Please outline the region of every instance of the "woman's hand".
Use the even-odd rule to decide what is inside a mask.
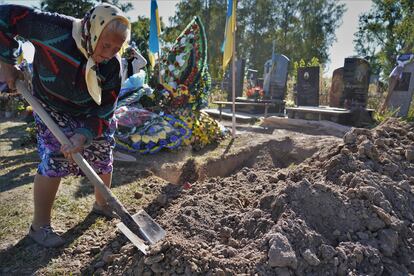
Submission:
[[[13,93],[16,89],[15,83],[17,79],[23,79],[23,73],[17,66],[5,63],[0,61],[0,81],[2,82],[6,82],[9,88]]]
[[[83,150],[84,145],[86,141],[86,137],[84,135],[77,133],[70,138],[72,145],[68,145],[66,144],[61,146],[61,152],[64,154],[65,158],[72,161],[72,154],[77,153]]]

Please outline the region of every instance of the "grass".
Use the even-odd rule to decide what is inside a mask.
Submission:
[[[406,118],[404,119],[409,122],[414,122],[414,109],[413,104],[412,104]]]
[[[298,165],[293,162],[292,163],[291,162],[287,168],[290,170],[291,170],[295,169]]]
[[[34,148],[19,148],[14,149],[18,144],[18,139],[14,138],[24,132],[25,125],[12,122],[10,123],[2,123],[0,127],[0,141],[5,141],[0,144],[0,165],[2,168],[0,171],[0,218],[0,246],[2,247],[4,242],[8,240],[15,241],[17,236],[24,235],[28,230],[32,214],[32,189],[33,175],[35,174],[37,165],[37,154],[34,154]]]
[[[77,271],[76,262],[82,261],[82,266],[87,265],[83,262],[93,263],[94,256],[90,255],[81,257],[85,260],[77,258],[68,258],[58,250],[50,251],[34,246],[32,241],[24,238],[27,233],[33,214],[32,183],[0,193],[0,218],[0,232],[1,248],[5,250],[2,254],[4,258],[1,262],[0,268],[9,267],[18,268],[22,275],[36,270],[38,274],[55,275],[69,275],[72,270]],[[62,229],[69,242],[64,251],[71,252],[80,245],[89,246],[96,243],[100,246],[105,246],[105,243],[111,241],[110,235],[116,232],[114,222],[102,218],[89,215],[94,199],[93,189],[88,181],[78,177],[68,177],[63,179],[56,198],[52,212],[52,224],[58,229]],[[139,209],[143,205],[153,200],[165,182],[153,176],[142,176],[133,168],[124,169],[119,167],[114,174],[114,186],[112,190],[115,195],[127,209]],[[135,192],[140,192],[143,196],[137,200],[134,196]],[[93,241],[85,241],[86,236],[93,237]],[[16,248],[13,244],[21,243]],[[154,184],[153,188],[149,187],[150,183]]]
[[[208,103],[209,103],[208,106],[210,108],[218,108],[218,105],[213,103],[215,101],[226,101],[227,99],[227,91],[222,90],[217,86],[218,87],[213,87],[210,92]]]
[[[386,110],[385,112],[381,113],[377,111],[375,111],[373,116],[375,121],[379,124],[380,123],[384,122],[386,120],[391,117],[395,117],[395,116],[398,111],[398,109],[396,110]]]
[[[379,124],[385,121],[390,118],[394,117],[398,117],[396,115],[400,109],[390,110],[387,109],[386,111],[382,113],[375,111],[374,114],[374,120],[375,120],[377,124]],[[414,122],[414,106],[412,103],[407,114],[408,115],[404,117],[400,117],[401,120],[408,122]]]
[[[30,220],[32,216],[32,202],[30,189],[26,188],[19,188],[20,192],[13,193],[13,196],[9,195],[5,196],[1,194],[0,215],[1,219],[0,226],[0,240],[4,241],[14,237],[17,234],[26,232],[28,229]]]
[[[388,110],[388,108],[385,112],[381,113],[377,111],[380,110],[384,99],[386,95],[386,91],[382,91],[382,93],[378,93],[378,89],[373,85],[370,85],[369,89],[368,98],[368,102],[367,107],[375,110],[373,117],[377,125],[385,121],[389,118],[393,117],[397,117],[396,114],[398,113],[399,109]],[[408,122],[413,122],[414,120],[414,101],[412,101],[408,112],[407,116],[404,117],[400,117],[400,119]]]

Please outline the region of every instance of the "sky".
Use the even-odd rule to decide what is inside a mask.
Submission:
[[[339,3],[345,3],[347,10],[343,17],[343,22],[336,32],[337,41],[333,43],[332,47],[330,48],[329,55],[331,62],[326,67],[324,74],[325,76],[330,77],[335,69],[343,66],[344,58],[354,55],[356,55],[353,44],[353,34],[357,31],[358,23],[358,17],[360,14],[369,10],[372,4],[372,0],[338,0]],[[132,2],[135,8],[127,14],[134,22],[138,15],[149,17],[150,13],[150,0],[136,0],[122,1],[120,2]],[[167,26],[169,23],[168,18],[175,14],[175,6],[180,0],[157,0],[158,8],[160,16]],[[0,0],[0,2],[27,5],[31,6],[35,5],[39,6],[40,0]]]
[[[342,67],[344,62],[344,58],[349,56],[356,55],[353,44],[354,33],[358,30],[358,19],[360,14],[367,11],[371,8],[372,4],[372,0],[347,0],[343,1],[337,1],[346,5],[347,10],[343,16],[343,22],[341,26],[337,29],[336,33],[337,41],[331,46],[329,54],[331,62],[327,67],[325,71],[325,75],[331,77],[333,71],[337,68]]]

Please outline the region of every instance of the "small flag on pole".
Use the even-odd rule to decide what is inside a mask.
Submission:
[[[160,52],[159,51],[159,37],[161,30],[160,20],[159,17],[157,1],[155,0],[151,0],[151,12],[150,23],[149,44],[149,57],[152,68],[155,64],[155,54]]]
[[[236,26],[236,10],[237,0],[228,0],[227,13],[226,19],[225,34],[224,42],[223,46],[224,50],[223,57],[223,70],[224,72],[226,68],[232,57],[233,53],[234,34]]]

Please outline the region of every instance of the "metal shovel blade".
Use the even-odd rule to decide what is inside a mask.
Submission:
[[[128,154],[122,153],[118,151],[113,151],[113,156],[114,160],[118,161],[127,162],[135,162],[138,160],[135,157]]]
[[[151,245],[156,243],[165,237],[166,231],[150,216],[143,210],[140,210],[139,212],[132,216],[133,220],[136,222],[140,229],[140,233],[133,233],[129,228],[125,226],[125,224],[121,222],[117,224],[118,229],[140,250],[146,255],[148,250],[148,243]],[[147,244],[143,241],[147,241]]]

